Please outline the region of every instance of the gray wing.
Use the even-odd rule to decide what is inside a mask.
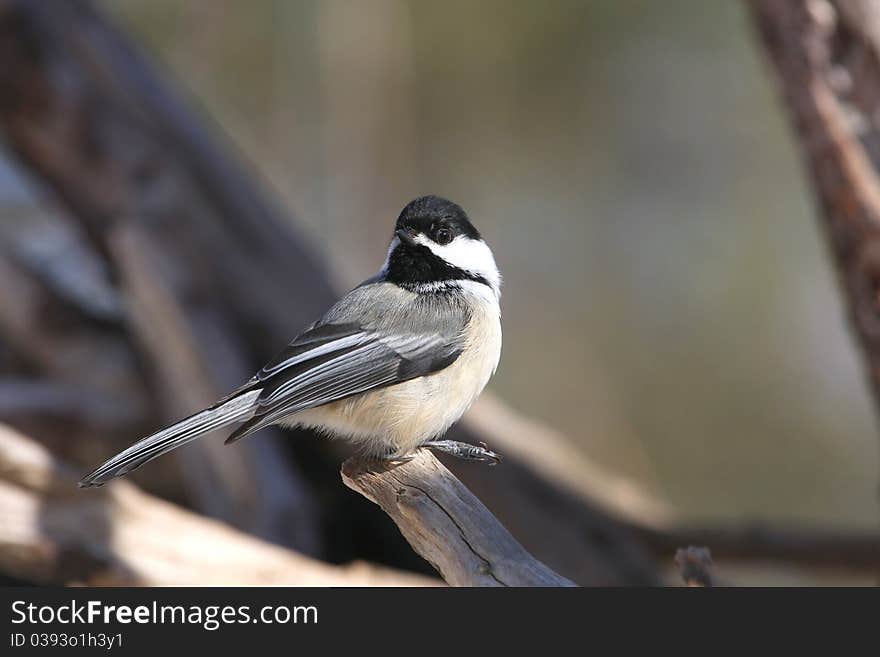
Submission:
[[[227,443],[236,441],[295,412],[322,405],[373,389],[392,385],[440,371],[460,356],[463,330],[468,318],[465,308],[450,300],[425,300],[384,282],[356,289],[337,305],[318,323],[295,339],[287,348],[260,371],[248,387],[261,389],[254,416],[241,426],[227,439]]]

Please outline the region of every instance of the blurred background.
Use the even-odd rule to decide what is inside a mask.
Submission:
[[[443,194],[462,204],[492,244],[505,277],[503,303],[505,342],[502,363],[491,387],[519,410],[561,430],[593,459],[643,481],[690,517],[792,519],[825,524],[877,526],[877,438],[867,388],[785,117],[741,3],[555,0],[551,2],[383,0],[347,1],[118,0],[104,4],[153,50],[292,208],[313,246],[329,260],[341,292],[379,268],[397,212],[410,198],[427,193]]]
[[[218,127],[290,210],[307,242],[328,261],[339,293],[379,269],[399,209],[414,196],[433,192],[459,202],[491,243],[505,278],[503,306],[505,341],[500,369],[489,387],[518,411],[560,431],[582,453],[611,471],[635,479],[694,523],[746,520],[855,528],[878,527],[878,441],[867,385],[781,104],[741,3],[692,0],[513,1],[343,0],[114,0],[100,3],[184,89],[193,107]],[[0,212],[22,218],[45,211],[40,191],[6,152],[0,164]]]

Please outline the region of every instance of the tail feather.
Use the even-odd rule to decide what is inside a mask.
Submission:
[[[144,438],[110,459],[79,481],[79,487],[99,486],[114,478],[128,473],[155,458],[200,437],[209,432],[235,422],[246,419],[252,414],[254,405],[261,391],[258,389],[245,392],[204,411],[195,414],[173,425]]]

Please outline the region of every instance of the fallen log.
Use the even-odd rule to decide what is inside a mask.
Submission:
[[[100,489],[84,491],[77,487],[78,471],[61,462],[36,443],[0,423],[0,559],[0,572],[20,580],[42,584],[112,586],[226,585],[381,586],[437,586],[440,581],[362,562],[337,567],[262,541],[215,520],[211,520],[144,493],[128,481],[118,481]]]

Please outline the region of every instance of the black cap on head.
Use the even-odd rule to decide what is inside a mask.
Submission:
[[[481,236],[460,206],[448,200],[435,196],[425,196],[416,199],[406,205],[400,214],[395,227],[397,240],[389,254],[382,275],[384,280],[409,289],[422,290],[427,285],[432,292],[444,289],[434,284],[463,280],[469,280],[489,284],[483,276],[444,259],[434,251],[452,243],[457,238],[462,237],[481,241]],[[427,240],[418,238],[423,235]]]
[[[431,234],[433,230],[443,227],[451,231],[453,236],[463,235],[473,239],[482,239],[479,231],[473,226],[464,210],[457,204],[449,200],[437,196],[427,195],[416,199],[407,204],[401,212],[397,221],[396,229],[413,229],[417,233]]]

